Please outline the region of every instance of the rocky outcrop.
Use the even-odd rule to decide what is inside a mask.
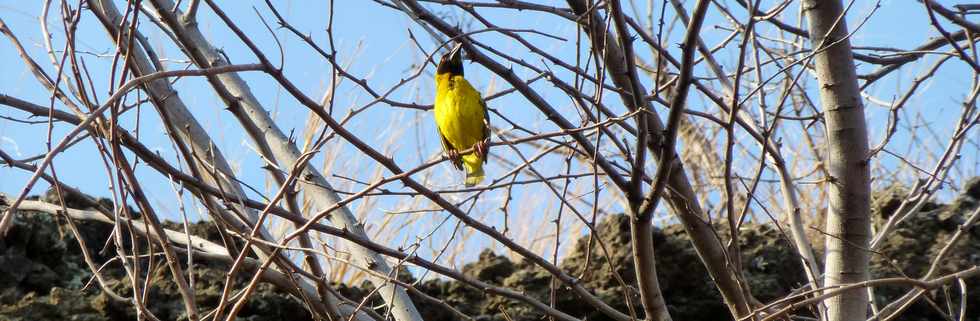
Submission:
[[[51,215],[36,213],[20,213],[7,239],[0,240],[0,320],[135,320],[136,314],[131,302],[111,299],[92,282],[92,273],[84,263],[77,241],[63,223]],[[964,186],[963,193],[949,204],[926,204],[921,211],[899,226],[872,260],[874,277],[921,276],[938,252],[980,202],[980,181],[978,177]],[[635,293],[628,218],[622,215],[610,215],[595,227],[596,240],[582,237],[558,265],[577,278],[599,297],[622,311],[642,312]],[[728,312],[680,226],[668,226],[654,231],[659,281],[674,320],[730,320]],[[805,285],[805,278],[787,236],[769,224],[746,224],[740,235],[744,275],[755,297],[764,302],[787,295]],[[515,262],[485,249],[476,261],[464,266],[462,272],[490,283],[519,290],[572,315],[590,320],[610,320],[579,299],[542,269],[526,262]],[[543,315],[525,304],[486,294],[467,286],[440,278],[430,278],[415,284],[418,289],[478,320],[541,320]],[[269,285],[261,285],[239,315],[239,320],[312,320],[300,301]],[[148,293],[147,309],[163,320],[183,320],[183,305],[165,267],[158,263],[153,266],[154,285]],[[227,265],[198,261],[193,270],[198,304],[205,310],[214,308],[220,297]],[[78,222],[79,229],[96,264],[103,264],[117,255],[110,238],[111,227],[102,223]],[[980,229],[973,228],[940,265],[944,274],[980,264]],[[895,187],[876,194],[875,207],[879,222],[883,222],[906,196],[904,189]],[[126,298],[131,293],[119,264],[110,262],[103,271],[110,289]],[[439,305],[414,296],[421,313],[430,321],[458,320],[457,316]],[[934,320],[943,318],[932,304],[919,302],[905,313],[899,320]],[[356,286],[335,285],[339,292],[350,298],[360,300],[373,291],[369,283]],[[883,305],[906,291],[907,287],[881,287],[876,290],[876,302]],[[194,234],[220,242],[212,224],[202,222],[190,227]],[[953,302],[959,302],[958,291],[933,291],[930,298],[944,309],[947,292]],[[980,307],[980,295],[969,296],[969,307]],[[980,309],[968,309],[968,320],[980,317]],[[379,297],[370,297],[369,306],[381,306]],[[980,282],[968,279],[968,288],[977,289]],[[235,280],[238,289],[248,280]],[[403,273],[402,278],[411,282],[413,276]],[[727,231],[719,225],[719,234],[725,236]],[[815,244],[819,258],[821,250],[819,242]]]

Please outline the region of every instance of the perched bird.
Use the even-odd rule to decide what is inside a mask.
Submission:
[[[487,156],[489,145],[489,119],[486,106],[480,94],[464,77],[461,49],[462,44],[456,44],[450,52],[442,56],[438,64],[435,77],[436,93],[434,108],[435,119],[441,138],[442,144],[451,162],[457,168],[466,172],[465,184],[468,188],[481,182],[485,177],[483,165],[487,160]],[[473,147],[473,152],[460,156],[460,151],[468,150]]]

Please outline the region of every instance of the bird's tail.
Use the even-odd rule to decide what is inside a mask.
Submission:
[[[465,183],[466,187],[471,187],[476,185],[483,181],[485,177],[485,174],[483,168],[483,160],[475,154],[469,154],[463,156],[463,161],[466,174]]]

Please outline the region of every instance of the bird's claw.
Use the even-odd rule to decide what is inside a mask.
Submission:
[[[489,146],[489,139],[487,139],[479,142],[474,145],[474,148],[475,152],[480,158],[481,159],[485,161],[487,158]]]
[[[447,151],[447,157],[456,169],[461,170],[462,170],[462,164],[461,157],[458,151],[454,150],[455,149],[451,149]]]

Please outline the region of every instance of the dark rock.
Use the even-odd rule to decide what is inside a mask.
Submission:
[[[490,249],[486,249],[479,254],[479,259],[475,262],[465,265],[462,269],[463,274],[488,282],[496,284],[500,284],[501,280],[509,276],[515,269],[513,264],[505,257],[496,255]]]
[[[963,196],[967,196],[972,198],[976,200],[980,200],[980,177],[974,177],[965,182],[963,188]]]
[[[46,214],[21,212],[15,218],[13,227],[7,237],[0,240],[0,320],[28,321],[47,320],[135,320],[136,316],[131,302],[114,300],[100,290],[82,257],[78,241],[61,220]],[[635,286],[635,274],[629,234],[630,219],[623,215],[608,215],[594,227],[594,238],[585,236],[577,240],[558,266],[596,296],[620,311],[632,311],[641,319],[643,313]],[[979,177],[964,185],[963,194],[947,205],[929,202],[896,228],[872,259],[872,277],[923,276],[938,253],[980,201],[980,181]],[[654,242],[660,286],[674,320],[731,320],[731,316],[681,226],[669,225],[661,229],[654,229]],[[770,224],[745,224],[739,235],[744,280],[759,301],[768,302],[798,290],[806,284],[798,256],[787,236]],[[438,304],[417,294],[410,295],[427,321],[460,320],[446,305],[478,320],[497,321],[534,321],[547,319],[542,313],[526,304],[484,292],[456,281],[429,277],[419,281],[407,269],[398,270],[398,278],[442,303]],[[491,284],[511,288],[578,318],[594,321],[611,320],[583,301],[570,289],[540,267],[527,261],[514,261],[485,249],[476,261],[465,265],[461,270],[463,274]],[[239,320],[312,320],[303,302],[267,284],[261,284],[239,315]],[[154,281],[149,291],[149,311],[162,320],[186,320],[183,304],[166,268],[157,262],[153,269]],[[213,309],[220,301],[228,265],[198,261],[193,270],[198,304],[203,312]],[[980,264],[980,230],[968,231],[945,260],[938,263],[938,274],[945,274]],[[98,265],[116,256],[113,241],[102,251],[111,232],[110,225],[90,222],[76,222],[83,241]],[[876,224],[880,224],[892,215],[907,195],[907,189],[895,185],[874,195]],[[332,288],[346,297],[384,312],[383,302],[369,282],[357,285],[331,284]],[[108,288],[125,297],[133,293],[119,264],[109,264],[103,272]],[[933,320],[942,318],[928,303],[918,302],[903,314],[898,320]],[[191,233],[222,244],[222,238],[213,222],[189,224]],[[908,287],[880,287],[875,290],[875,299],[880,305],[889,302],[908,291]],[[945,302],[947,291],[937,290],[929,293],[936,302]],[[235,289],[244,288],[248,274],[233,280]],[[966,319],[978,320],[980,311],[970,308]],[[969,307],[980,306],[980,296],[969,296]],[[184,230],[183,223],[164,223],[169,229]],[[726,238],[729,234],[726,226],[718,225],[718,234]],[[968,278],[968,288],[980,288],[980,282]],[[820,258],[821,238],[815,238],[814,245]],[[959,302],[954,288],[948,300]],[[146,241],[139,238],[137,247],[145,247]],[[240,240],[229,238],[229,242],[241,246]],[[103,208],[113,206],[102,201]]]

